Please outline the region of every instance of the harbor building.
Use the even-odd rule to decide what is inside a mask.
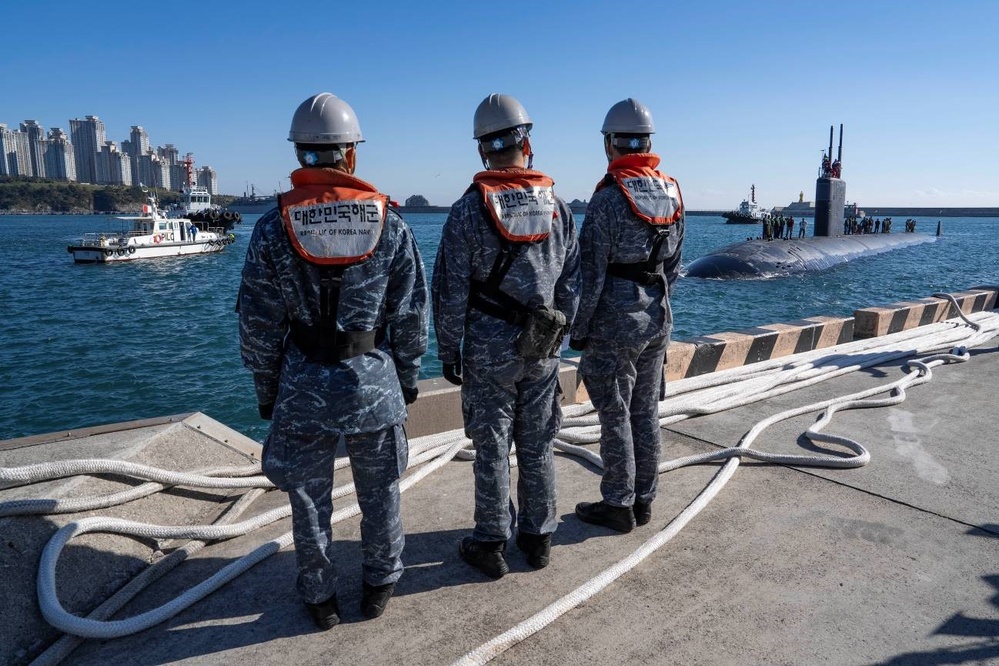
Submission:
[[[97,155],[107,141],[104,123],[97,116],[89,115],[82,120],[78,119],[70,119],[70,126],[71,140],[74,146],[74,156],[78,181],[82,183],[98,184]]]
[[[76,181],[76,172],[73,146],[65,132],[60,128],[52,128],[49,133],[48,138],[44,143],[44,157],[45,171],[48,178],[72,182]]]

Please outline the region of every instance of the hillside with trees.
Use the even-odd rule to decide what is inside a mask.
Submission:
[[[103,186],[18,176],[0,176],[0,212],[36,214],[68,213],[85,214],[97,212],[133,212],[141,210],[147,195],[140,186]],[[181,201],[181,193],[162,189],[155,189],[160,205],[164,207]],[[213,204],[224,206],[233,201],[231,196],[220,195],[213,197]]]

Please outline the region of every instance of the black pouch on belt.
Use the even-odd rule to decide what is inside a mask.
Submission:
[[[566,327],[566,318],[562,312],[545,306],[541,306],[528,310],[525,314],[522,330],[517,339],[517,351],[522,357],[530,359],[552,358],[560,348]]]

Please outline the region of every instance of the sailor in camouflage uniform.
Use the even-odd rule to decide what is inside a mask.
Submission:
[[[552,441],[560,426],[559,349],[578,304],[579,259],[575,225],[570,208],[553,191],[553,180],[533,169],[529,135],[532,124],[522,105],[513,96],[492,94],[480,104],[475,114],[474,133],[485,170],[477,174],[465,194],[452,207],[443,229],[433,277],[432,290],[438,352],[447,380],[461,385],[465,430],[475,447],[475,530],[458,546],[462,558],[494,579],[509,572],[504,553],[514,522],[518,525],[516,543],[535,569],[548,565],[551,536],[557,525]],[[510,445],[515,444],[518,463],[517,514],[510,500]]]
[[[261,417],[273,420],[263,448],[263,473],[289,496],[293,513],[293,530],[299,573],[296,587],[316,625],[327,630],[339,622],[331,522],[334,454],[342,438],[345,442],[361,511],[361,539],[363,559],[362,613],[369,618],[381,615],[403,570],[401,555],[404,543],[398,481],[409,460],[404,425],[407,404],[415,401],[421,357],[427,347],[427,291],[423,265],[413,234],[376,188],[352,175],[356,162],[355,144],[364,141],[352,107],[329,93],[320,93],[302,103],[295,114],[289,135],[302,168],[291,173],[292,190],[281,195],[277,207],[264,215],[255,225],[244,265],[238,306],[242,360],[253,373]]]
[[[575,514],[583,521],[626,532],[651,520],[651,504],[656,496],[661,443],[657,403],[663,396],[663,363],[673,323],[669,297],[679,272],[684,228],[684,211],[679,187],[674,179],[656,170],[661,158],[650,152],[654,124],[648,108],[631,98],[615,104],[608,112],[602,129],[609,170],[590,200],[580,235],[582,282],[582,300],[572,328],[570,347],[582,351],[580,374],[590,398],[599,415],[601,427],[600,453],[605,467],[600,486],[602,501],[578,503]]]

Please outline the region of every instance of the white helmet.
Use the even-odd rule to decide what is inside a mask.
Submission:
[[[644,104],[632,98],[628,98],[613,105],[607,113],[601,130],[602,134],[652,134],[656,132],[651,112]]]
[[[330,93],[324,92],[310,97],[300,104],[295,113],[291,125],[288,140],[296,143],[307,144],[352,144],[364,141],[355,113],[349,104]]]
[[[481,102],[475,111],[473,123],[473,138],[475,139],[504,130],[524,126],[529,131],[533,124],[524,108],[517,99],[508,95],[495,93],[490,95]]]

